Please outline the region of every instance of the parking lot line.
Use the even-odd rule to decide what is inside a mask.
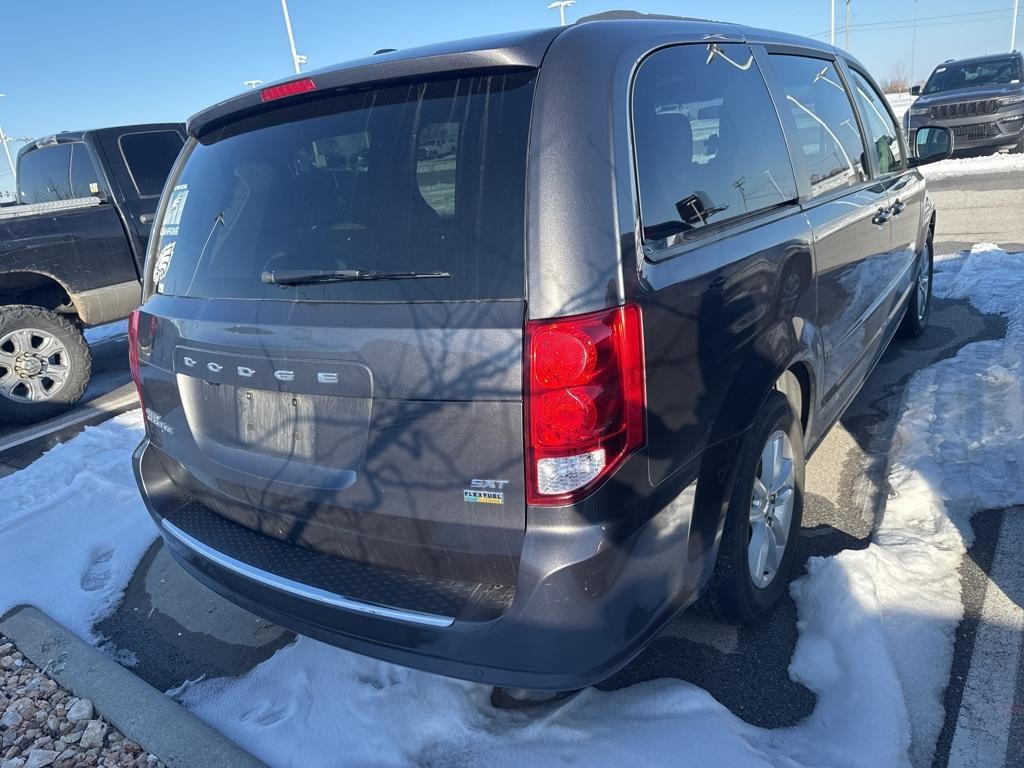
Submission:
[[[21,445],[70,427],[74,427],[92,420],[107,418],[138,404],[138,396],[134,383],[128,383],[102,396],[77,407],[72,411],[41,423],[23,428],[0,439],[0,454]]]
[[[984,598],[977,634],[948,761],[949,768],[1004,768],[1016,689],[1024,623],[1024,572],[1020,567],[1019,556],[1024,547],[1024,512],[1009,509],[1004,516]]]

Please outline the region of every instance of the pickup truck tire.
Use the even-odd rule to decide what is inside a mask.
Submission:
[[[754,625],[765,620],[786,593],[796,557],[797,543],[801,527],[804,477],[804,449],[801,423],[788,398],[782,392],[772,391],[743,439],[734,487],[729,502],[715,566],[706,593],[696,607],[701,612],[728,623]]]
[[[91,355],[89,347],[81,331],[65,318],[43,308],[29,305],[0,306],[0,421],[17,422],[33,422],[54,416],[72,407],[84,394],[91,375]]]

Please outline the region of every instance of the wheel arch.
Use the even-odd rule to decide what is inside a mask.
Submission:
[[[31,305],[63,314],[78,314],[78,308],[74,301],[73,294],[67,285],[52,274],[36,270],[20,269],[0,273],[0,306],[11,305]]]

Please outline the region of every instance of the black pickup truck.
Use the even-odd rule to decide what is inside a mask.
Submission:
[[[0,207],[0,421],[36,421],[71,407],[83,394],[90,378],[91,356],[81,329],[123,319],[139,304],[141,275],[155,210],[165,181],[184,142],[185,132],[183,124],[147,124],[62,133],[30,143],[19,152],[17,163],[17,205]]]

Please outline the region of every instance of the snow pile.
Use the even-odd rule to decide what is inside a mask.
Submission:
[[[127,324],[127,320],[122,320],[86,329],[84,333],[87,342],[91,345],[100,344],[112,340],[127,339],[128,331]]]
[[[345,763],[387,765],[443,763],[505,765],[578,763],[587,766],[679,763],[736,766],[929,766],[943,716],[941,696],[950,671],[955,628],[962,615],[958,567],[965,550],[968,514],[978,509],[1024,501],[1024,417],[1021,361],[1024,357],[1024,255],[1008,255],[994,246],[977,246],[970,254],[938,263],[934,286],[938,296],[970,298],[981,310],[1010,316],[1007,340],[977,343],[915,375],[906,386],[907,402],[893,450],[893,497],[870,547],[810,561],[809,574],[792,586],[798,604],[800,637],[789,672],[820,696],[813,715],[797,727],[772,731],[755,728],[736,718],[705,692],[681,681],[661,680],[609,694],[590,689],[545,715],[499,712],[489,707],[486,688],[387,665],[301,638],[241,679],[202,682],[183,693],[186,706],[274,766],[312,766]]]
[[[117,604],[136,566],[157,532],[140,498],[131,468],[131,453],[143,436],[140,411],[133,411],[86,430],[72,441],[58,445],[24,470],[0,479],[0,606],[0,616],[18,604],[33,604],[82,637],[95,641],[91,625]]]
[[[941,179],[980,174],[999,173],[1015,174],[1020,183],[1021,189],[1024,189],[1024,154],[995,154],[989,156],[965,158],[954,158],[923,166],[920,169],[927,179],[932,181]]]
[[[888,101],[897,119],[901,121],[905,114],[917,97],[913,96],[908,93],[893,93],[884,95]]]

